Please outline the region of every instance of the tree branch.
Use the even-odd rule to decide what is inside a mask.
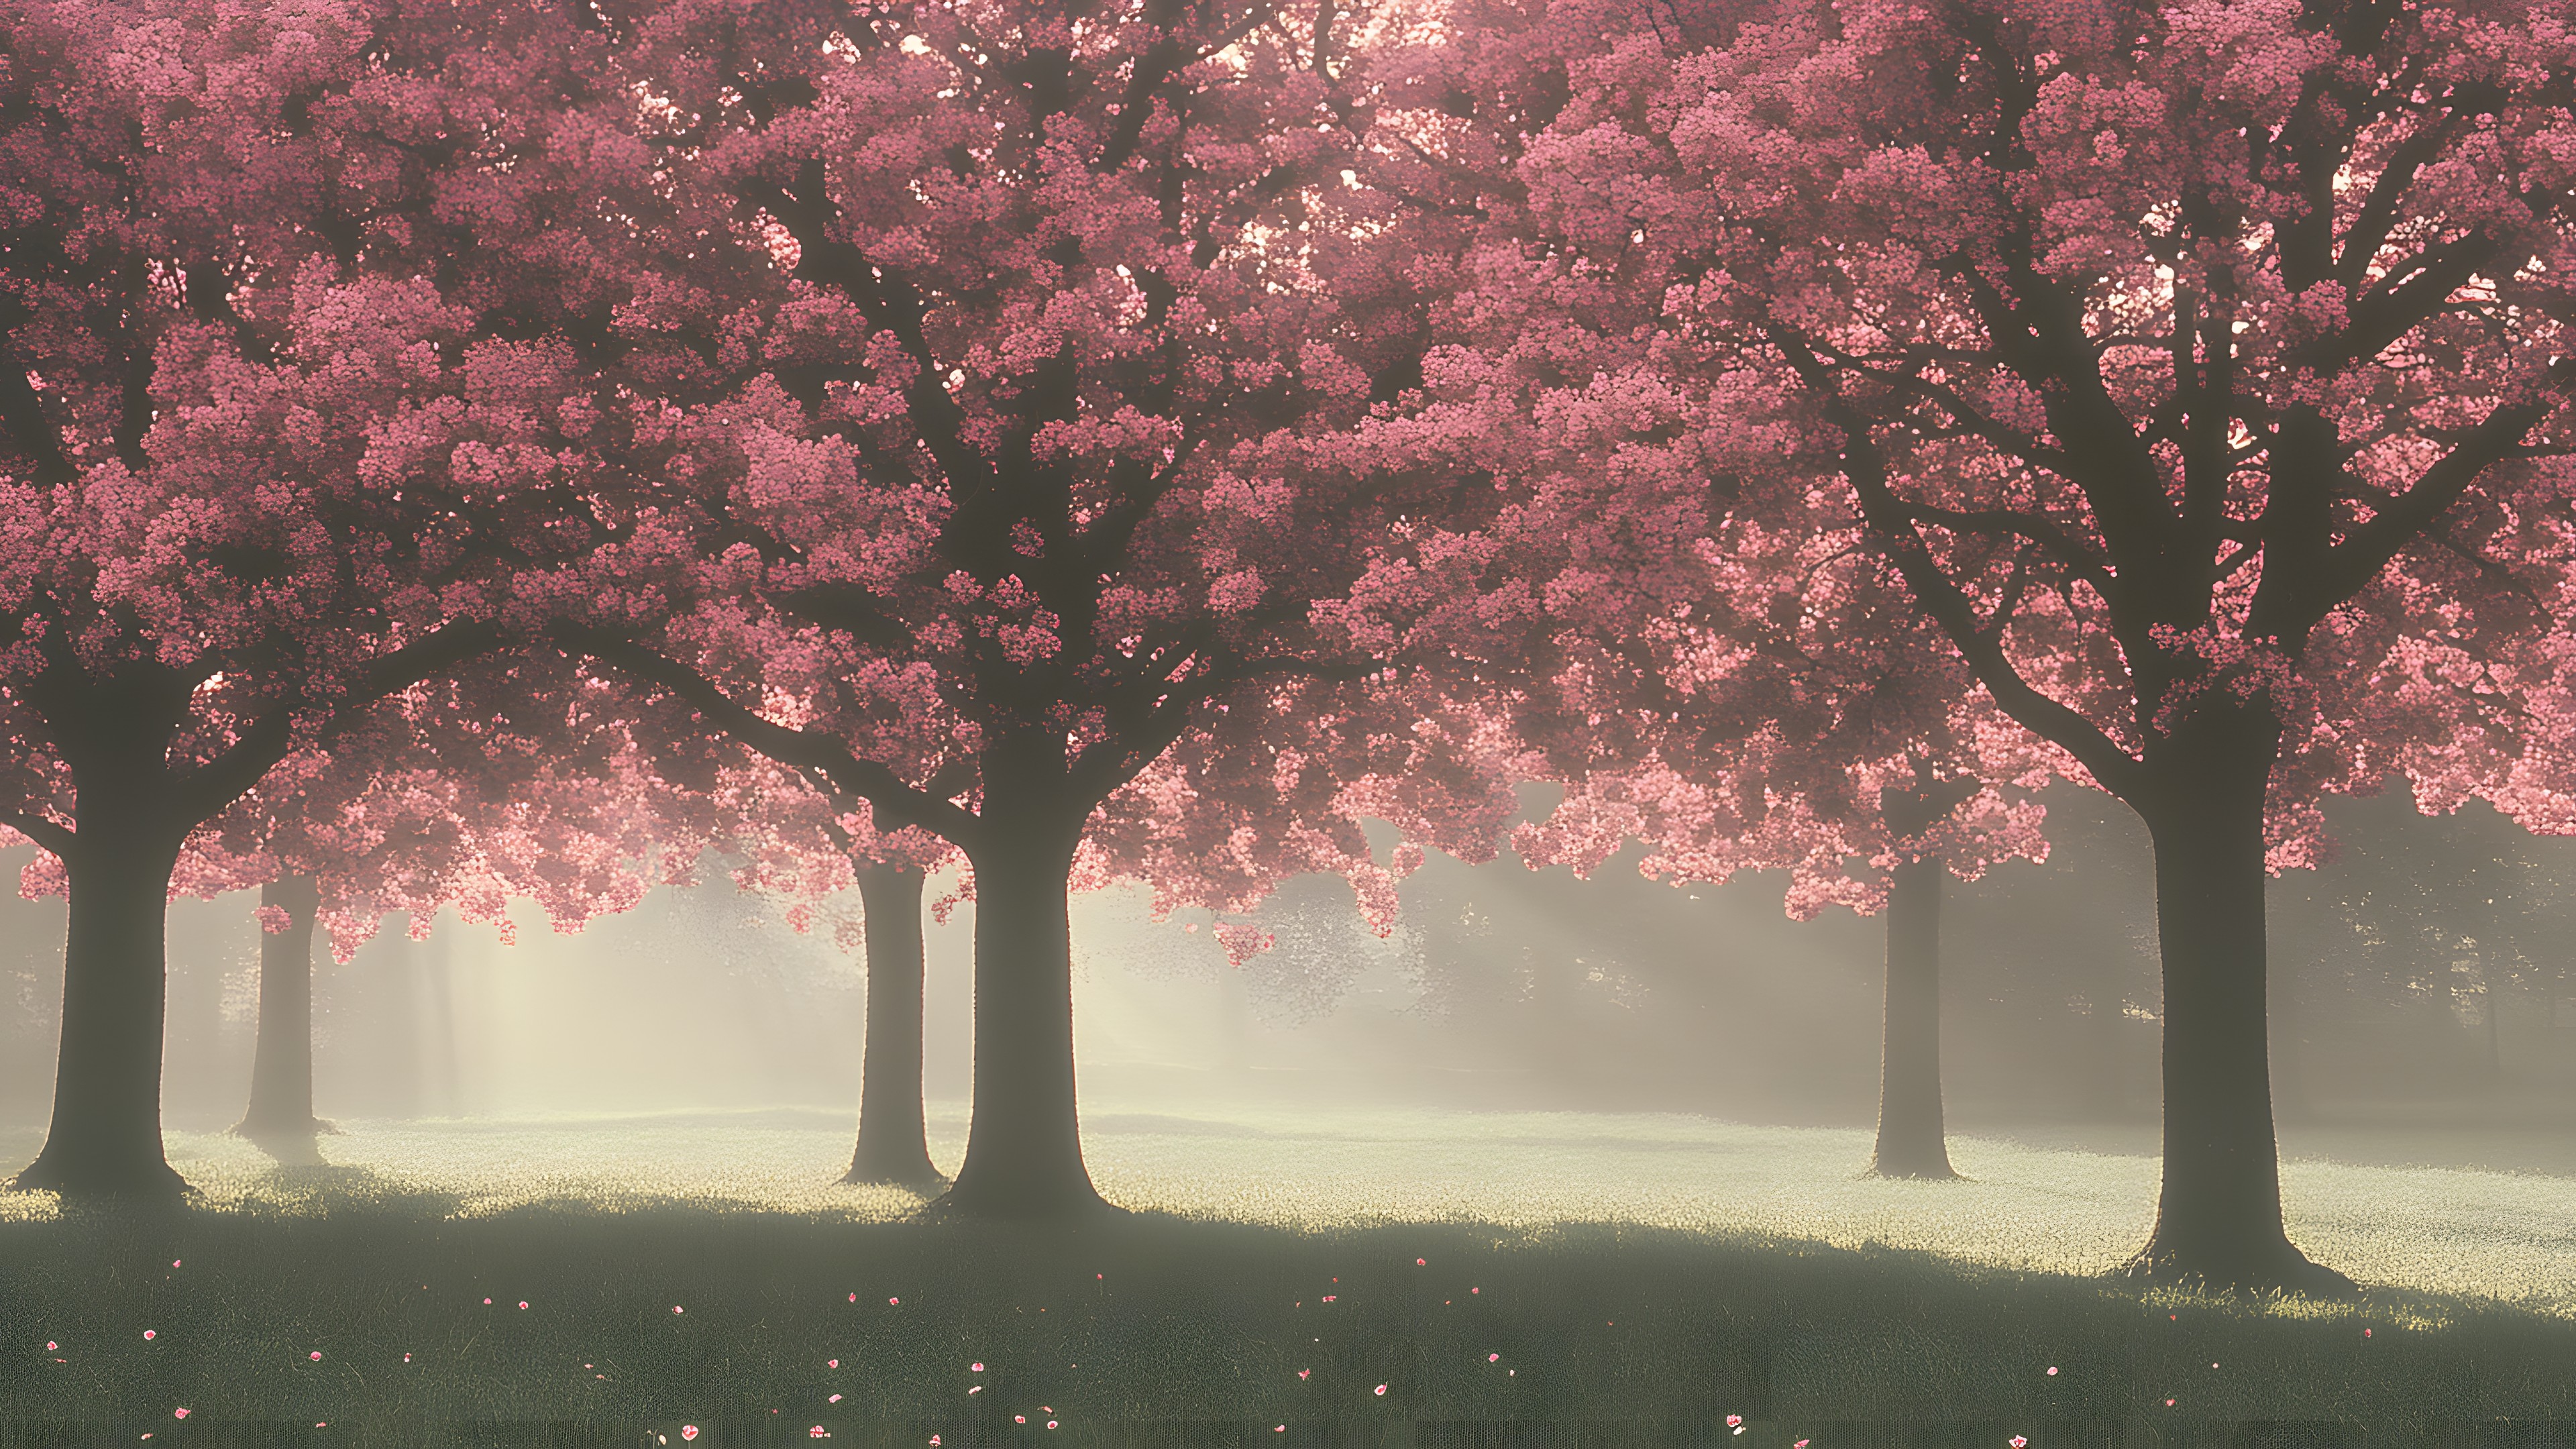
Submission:
[[[858,756],[837,736],[780,725],[737,701],[699,671],[639,643],[604,630],[564,624],[550,631],[559,646],[601,661],[639,681],[663,689],[695,709],[709,723],[751,749],[787,767],[822,774],[838,790],[900,813],[962,848],[974,848],[982,843],[982,819],[945,799],[905,783],[888,765]]]
[[[248,792],[296,746],[293,713],[317,702],[302,697],[271,707],[238,731],[232,745],[175,781],[168,799],[193,824],[215,817]],[[508,642],[498,627],[479,620],[448,626],[368,662],[346,693],[330,703],[331,713],[314,738],[325,741],[353,726],[368,708],[388,697],[477,656],[497,651]]]
[[[74,830],[48,818],[24,812],[0,814],[0,826],[13,830],[59,858],[66,857],[77,844],[78,836]]]
[[[2428,532],[2484,471],[2523,443],[2524,437],[2576,392],[2576,359],[2563,359],[2552,366],[2547,389],[2537,397],[2498,406],[2455,447],[2429,467],[2413,486],[2348,534],[2344,542],[2328,549],[2290,624],[2309,627],[2362,588],[2403,548]]]
[[[1973,603],[1931,556],[1923,538],[1888,483],[1886,459],[1865,419],[1841,397],[1824,363],[1790,329],[1778,328],[1769,334],[1845,437],[1844,471],[1859,496],[1865,523],[1883,542],[1914,597],[1958,649],[1974,675],[2012,718],[2071,753],[2104,788],[2127,798],[2143,785],[2141,763],[2085,716],[2032,686],[2008,659],[2000,630],[1990,636],[1981,626]]]

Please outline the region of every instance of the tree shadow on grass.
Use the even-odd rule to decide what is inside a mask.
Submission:
[[[308,1162],[282,1162],[251,1179],[234,1210],[261,1217],[402,1217],[436,1221],[453,1215],[464,1200],[457,1194],[428,1188],[370,1167],[331,1164],[318,1159]]]
[[[319,1150],[318,1133],[311,1131],[270,1131],[236,1128],[235,1133],[253,1144],[283,1167],[296,1168],[309,1168],[327,1165]]]

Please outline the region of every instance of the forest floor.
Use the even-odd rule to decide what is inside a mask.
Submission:
[[[1869,1134],[1660,1116],[1379,1111],[1194,1117],[1094,1109],[1085,1130],[1095,1180],[1134,1217],[1058,1231],[910,1223],[912,1195],[830,1185],[849,1149],[841,1115],[781,1112],[601,1119],[361,1122],[322,1143],[329,1167],[280,1167],[240,1140],[173,1132],[170,1156],[202,1194],[183,1211],[64,1212],[50,1194],[0,1194],[0,1444],[772,1444],[821,1438],[866,1445],[1791,1445],[2358,1444],[2576,1442],[2576,1179],[2418,1164],[2409,1145],[2291,1137],[2283,1178],[2293,1239],[2366,1285],[2360,1303],[2252,1302],[2133,1287],[2101,1276],[2143,1235],[2157,1182],[2153,1158],[2029,1135],[1954,1137],[1963,1183],[1891,1183],[1857,1177]],[[954,1165],[964,1115],[934,1113],[933,1155]],[[34,1133],[0,1130],[0,1154],[31,1155]]]

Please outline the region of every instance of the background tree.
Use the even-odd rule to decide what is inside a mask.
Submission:
[[[1454,345],[1433,350],[1426,392],[1356,430],[1355,446],[1426,470],[1493,480],[1507,500],[1489,518],[1438,518],[1449,602],[1421,616],[1413,646],[1457,694],[1498,713],[1545,777],[1573,787],[1550,821],[1519,833],[1521,855],[1588,874],[1633,835],[1651,844],[1643,867],[1683,885],[1721,883],[1740,870],[1788,870],[1790,914],[1804,920],[1832,902],[1888,913],[1879,1170],[1895,1175],[1950,1176],[1941,1129],[1938,990],[1940,862],[1973,880],[1995,859],[2040,851],[2035,805],[2008,806],[1985,782],[2036,784],[2048,774],[2041,747],[2004,719],[1876,560],[1842,540],[1736,507],[1742,481],[1712,473],[1712,404],[1638,364],[1663,308],[1659,290],[1587,260],[1522,296],[1506,251],[1530,199],[1528,155],[1607,35],[1631,34],[1630,18],[1599,6],[1469,6],[1456,31],[1382,58],[1390,120],[1374,134],[1372,182],[1404,202],[1418,274],[1438,278],[1435,334]],[[1723,3],[1657,9],[1657,44],[1723,39],[1754,7]],[[1570,303],[1586,325],[1561,324]]]
[[[2537,7],[2408,7],[2355,1],[2290,11],[2129,5],[1781,6],[1768,25],[1696,53],[1632,30],[1571,69],[1568,98],[1522,160],[1515,238],[1484,253],[1497,301],[1588,340],[1629,339],[1628,360],[1589,387],[1678,391],[1700,409],[1701,479],[1753,518],[1873,553],[2008,717],[2063,753],[2061,772],[2121,797],[2156,840],[2167,1081],[2164,1189],[2137,1272],[2251,1286],[2348,1287],[2282,1235],[2263,1023],[2265,868],[2303,855],[2318,792],[2376,781],[2384,761],[2429,767],[2452,739],[2513,733],[2480,662],[2512,663],[2558,585],[2567,471],[2555,460],[2569,241],[2569,40]]]
[[[281,1155],[309,1161],[315,1135],[332,1129],[312,1112],[311,965],[316,926],[325,924],[332,957],[344,965],[391,913],[408,914],[414,939],[427,939],[431,919],[445,907],[512,940],[511,902],[535,900],[559,931],[573,931],[600,915],[633,908],[653,881],[683,879],[708,840],[712,807],[659,777],[637,753],[623,718],[573,703],[587,686],[557,658],[541,655],[489,658],[389,699],[323,749],[300,752],[274,768],[255,790],[189,842],[175,888],[204,896],[257,886],[262,926],[258,1028],[249,1102],[237,1131]]]
[[[829,917],[838,943],[861,951],[866,978],[865,1031],[858,1130],[845,1185],[885,1184],[928,1192],[946,1183],[928,1154],[923,1078],[924,948],[922,917],[929,876],[961,859],[949,843],[917,827],[897,826],[865,801],[834,798],[762,756],[728,771],[721,795],[736,822],[725,843],[747,859],[735,878],[742,889],[761,890],[789,899],[789,924],[804,932]],[[830,900],[854,889],[860,902],[856,920],[834,911]]]

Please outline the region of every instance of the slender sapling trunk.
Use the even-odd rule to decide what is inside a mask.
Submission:
[[[888,1184],[926,1190],[941,1181],[927,1151],[923,1091],[924,948],[921,918],[924,871],[897,865],[867,865],[856,871],[863,906],[867,979],[865,1045],[859,1127],[851,1164],[844,1184]]]
[[[1887,909],[1881,1105],[1871,1173],[1881,1177],[1947,1179],[1958,1176],[1947,1157],[1940,1068],[1939,921],[1944,865],[1935,857],[1902,862],[1893,871]]]
[[[262,907],[275,907],[287,913],[285,930],[263,933],[261,944],[259,1018],[250,1096],[245,1116],[233,1131],[279,1153],[311,1158],[313,1136],[333,1129],[313,1113],[312,993],[311,954],[319,902],[318,881],[312,875],[291,874],[262,886]]]

